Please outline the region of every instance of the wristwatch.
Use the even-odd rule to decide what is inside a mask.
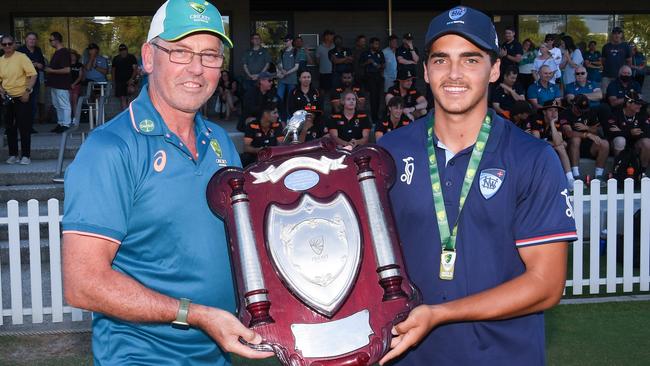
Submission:
[[[191,300],[185,298],[181,298],[179,308],[177,313],[176,320],[171,323],[172,327],[178,329],[187,330],[191,327],[187,321]]]

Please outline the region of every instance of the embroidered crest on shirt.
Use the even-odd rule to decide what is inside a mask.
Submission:
[[[154,170],[159,173],[163,171],[166,165],[166,153],[164,150],[160,150],[155,153],[154,157],[153,166]]]
[[[413,161],[414,161],[413,157],[409,157],[402,159],[405,163],[404,172],[400,177],[400,180],[408,185],[412,184],[411,183],[414,171],[414,165]]]
[[[139,126],[141,131],[148,133],[153,131],[155,127],[154,121],[147,119],[140,121]]]
[[[505,177],[505,170],[501,169],[492,168],[481,171],[479,181],[479,187],[481,193],[485,199],[489,199],[495,195],[501,187]]]

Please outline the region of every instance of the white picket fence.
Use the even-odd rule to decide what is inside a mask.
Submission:
[[[634,284],[639,284],[638,291],[650,291],[650,179],[646,178],[642,181],[640,193],[635,193],[632,180],[626,180],[623,193],[618,193],[615,180],[609,180],[607,189],[602,194],[599,181],[592,181],[588,194],[584,194],[583,182],[577,181],[574,188],[573,211],[578,231],[578,239],[570,248],[573,257],[566,284],[566,294],[582,295],[584,286],[589,286],[589,294],[617,293],[617,285],[624,285],[618,292],[623,293],[635,291]],[[61,243],[59,201],[51,198],[47,203],[47,216],[39,215],[39,202],[35,200],[27,201],[27,216],[19,216],[19,202],[11,200],[7,204],[7,216],[0,216],[0,230],[8,230],[8,247],[10,287],[10,308],[2,308],[3,288],[3,264],[0,260],[0,326],[4,324],[3,317],[10,317],[10,324],[23,324],[26,316],[31,316],[31,323],[44,323],[44,315],[51,315],[51,322],[62,322],[64,314],[71,314],[72,321],[82,321],[84,311],[64,305],[61,270]],[[49,242],[50,306],[44,306],[42,273],[40,223],[48,223]],[[29,249],[29,293],[32,307],[25,307],[23,300],[23,266],[21,262],[20,225],[27,225]],[[640,235],[633,232],[633,214],[641,207],[640,253],[633,253],[633,235]],[[600,237],[602,229],[607,229],[606,277],[600,277]],[[620,225],[624,236],[624,257],[622,274],[617,272],[616,243]],[[588,276],[583,275],[584,250],[589,248]],[[639,274],[634,275],[633,255],[641,256]]]

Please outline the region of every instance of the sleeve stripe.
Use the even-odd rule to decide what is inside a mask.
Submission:
[[[84,236],[88,236],[97,238],[109,241],[115,243],[119,245],[121,244],[121,241],[115,239],[110,237],[94,233],[87,232],[74,230],[65,230],[61,232],[63,233],[61,234],[76,234]]]
[[[561,233],[555,234],[535,237],[526,239],[518,240],[515,242],[517,246],[523,246],[542,243],[548,242],[559,241],[573,241],[577,239],[577,233],[574,231],[572,232]]]

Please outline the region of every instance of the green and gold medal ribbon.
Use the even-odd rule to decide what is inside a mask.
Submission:
[[[441,240],[442,250],[440,272],[440,278],[444,280],[449,280],[453,279],[454,267],[456,256],[456,241],[458,226],[458,221],[484,152],[491,128],[491,117],[488,114],[484,119],[476,142],[472,151],[471,157],[466,171],[461,192],[458,214],[453,229],[450,234],[448,221],[442,192],[441,181],[434,144],[433,135],[435,121],[432,115],[428,129],[428,148],[430,177],[432,186],[434,205],[436,212],[436,217]]]

